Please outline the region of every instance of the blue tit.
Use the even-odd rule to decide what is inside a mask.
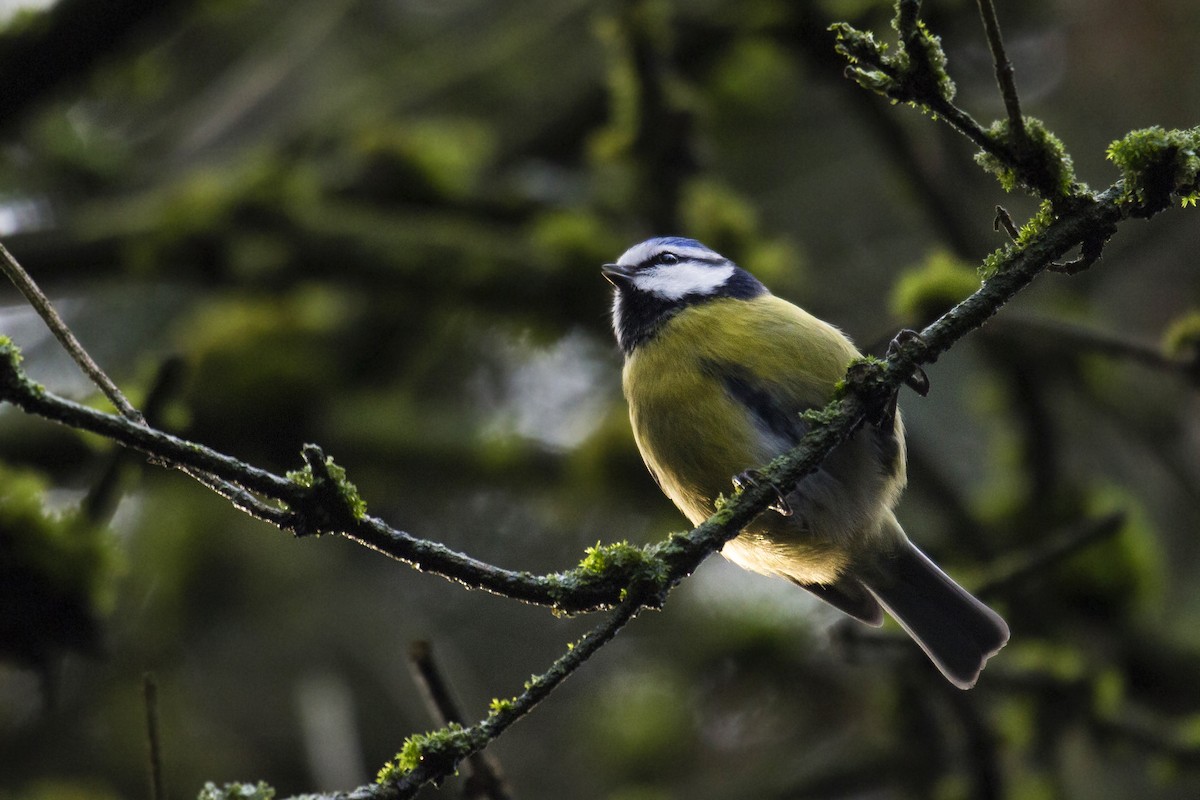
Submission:
[[[841,331],[769,292],[754,276],[694,239],[669,237],[649,239],[628,249],[615,263],[604,265],[602,274],[615,288],[611,322],[624,357],[623,383],[636,443],[648,469],[662,490],[694,525],[715,513],[715,501],[737,476],[745,476],[796,445],[808,429],[800,413],[827,404],[850,362],[861,355]],[[903,425],[898,412],[880,425],[866,425],[829,455],[820,468],[791,486],[776,487],[780,500],[723,547],[724,557],[747,570],[786,578],[849,615],[877,627],[887,610],[956,687],[973,687],[987,659],[1004,647],[1010,633],[1003,619],[953,581],[909,541],[892,510],[907,480]]]

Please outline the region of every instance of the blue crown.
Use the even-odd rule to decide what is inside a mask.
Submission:
[[[649,239],[646,243],[653,243],[667,247],[686,247],[695,248],[711,252],[716,252],[697,240],[691,238],[674,236],[658,237]]]

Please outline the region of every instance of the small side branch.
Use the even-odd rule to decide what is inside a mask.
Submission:
[[[1014,76],[1014,69],[1006,53],[993,0],[978,0],[980,13],[995,68],[996,78],[1005,106],[1012,132],[1016,141],[1025,142],[1027,138]]]
[[[109,399],[124,419],[135,426],[148,429],[146,419],[140,411],[133,406],[115,384],[91,357],[51,304],[48,298],[28,273],[2,244],[0,244],[0,268],[26,298],[83,372]],[[229,501],[238,508],[262,520],[278,524],[284,519],[282,511],[262,502],[236,484],[188,464],[184,458],[172,464]],[[93,505],[103,499],[103,494],[95,494],[85,504],[90,513],[98,513],[103,510]],[[119,466],[114,462],[112,477],[114,481]],[[159,378],[170,380],[166,370]]]
[[[864,87],[884,95],[895,101],[924,106],[989,155],[1006,162],[1012,157],[1007,149],[968,113],[953,103],[954,85],[943,71],[936,68],[942,64],[940,44],[919,22],[920,0],[902,0],[898,4],[895,26],[900,37],[901,52],[893,55],[868,32],[859,31],[846,23],[834,23],[831,27],[837,38],[836,51],[848,60],[846,75]],[[934,62],[934,53],[939,58],[938,66]]]
[[[848,60],[847,75],[864,87],[898,101],[912,104],[943,120],[981,148],[977,160],[1009,190],[1018,186],[1052,203],[1058,214],[1090,200],[1090,193],[1075,178],[1072,164],[1061,142],[1038,120],[1022,116],[1012,74],[1012,65],[1007,60],[991,0],[980,0],[980,8],[1009,118],[984,129],[967,112],[954,103],[954,85],[946,71],[946,57],[939,38],[931,34],[920,19],[921,0],[898,0],[895,23],[901,46],[892,54],[871,35],[842,22],[831,26],[839,39],[835,49]],[[1094,258],[1078,264],[1077,269],[1085,268]]]
[[[348,800],[403,800],[414,797],[423,786],[452,774],[463,760],[480,751],[527,714],[614,637],[646,604],[645,598],[630,596],[617,607],[610,617],[587,634],[555,661],[546,672],[531,679],[521,694],[511,700],[493,704],[492,712],[483,720],[468,729],[458,728],[410,740],[416,750],[413,765],[391,762],[382,770],[378,784],[361,787],[344,796]]]
[[[148,755],[149,765],[150,795],[151,800],[166,800],[165,782],[163,776],[157,687],[157,683],[153,674],[145,673],[143,680],[143,689],[147,726]]]
[[[431,642],[422,640],[411,643],[409,655],[409,664],[414,680],[421,689],[431,714],[437,724],[444,727],[454,724],[460,725],[466,720],[453,697],[448,684],[434,657]],[[469,800],[512,800],[512,796],[498,762],[483,751],[468,755],[464,795]]]

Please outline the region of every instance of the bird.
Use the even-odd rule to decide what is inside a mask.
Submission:
[[[621,379],[636,444],[651,477],[694,526],[714,514],[723,492],[761,477],[756,470],[797,445],[810,427],[801,413],[826,406],[859,350],[840,330],[773,294],[753,275],[693,238],[671,236],[646,239],[600,269],[613,288],[612,327],[624,360]],[[987,660],[1006,644],[1010,632],[1003,618],[960,586],[909,540],[893,511],[907,481],[903,420],[894,405],[883,421],[866,424],[831,453],[817,469],[792,485],[774,487],[779,498],[723,546],[723,557],[746,570],[787,579],[860,622],[879,627],[889,612],[952,684],[964,690],[974,686]]]

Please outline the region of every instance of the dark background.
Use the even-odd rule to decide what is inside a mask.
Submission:
[[[570,568],[597,541],[649,542],[687,526],[646,475],[630,437],[599,265],[650,234],[698,237],[877,353],[899,327],[918,325],[975,285],[974,266],[1005,240],[991,228],[997,202],[1023,221],[1036,203],[1006,194],[973,164],[971,145],[942,125],[847,82],[825,26],[841,18],[887,35],[891,11],[885,2],[676,2],[295,0],[95,3],[64,0],[50,11],[16,15],[0,35],[0,237],[50,294],[86,346],[139,405],[169,363],[161,426],[277,472],[300,467],[300,445],[317,441],[350,472],[375,516],[503,567],[541,572]],[[1108,356],[1050,324],[1100,331],[1156,348],[1170,325],[1200,303],[1195,210],[1124,224],[1100,263],[1078,277],[1047,276],[930,369],[931,396],[902,395],[910,433],[910,488],[898,511],[912,537],[967,586],[981,585],[1111,510],[1127,514],[1120,530],[989,598],[1009,620],[1013,638],[970,694],[951,689],[895,631],[870,636],[790,586],[710,560],[656,613],[645,614],[494,748],[519,798],[1194,798],[1200,791],[1199,402],[1185,375]],[[130,468],[109,524],[83,524],[76,509],[104,472],[113,446],[3,408],[0,414],[0,574],[7,583],[0,665],[0,798],[106,798],[146,793],[142,674],[159,681],[166,778],[173,797],[193,797],[205,781],[268,780],[283,793],[350,788],[368,781],[408,734],[433,727],[405,665],[411,640],[429,639],[471,720],[545,667],[591,624],[453,585],[331,536],[298,541],[244,516],[176,471]],[[1132,128],[1200,123],[1199,6],[1190,0],[1002,2],[998,5],[1025,107],[1064,139],[1081,178],[1100,189],[1117,179],[1104,148]],[[929,2],[925,18],[944,39],[961,104],[985,124],[1003,113],[974,2]],[[0,291],[0,329],[23,349],[29,374],[52,390],[103,405],[13,290]],[[458,795],[455,780],[428,796]]]

